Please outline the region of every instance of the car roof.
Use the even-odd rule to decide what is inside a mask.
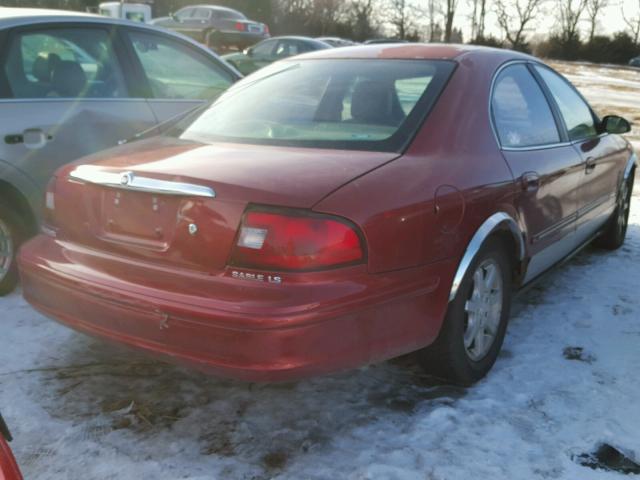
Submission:
[[[381,44],[350,46],[338,49],[322,50],[309,53],[296,57],[308,59],[315,58],[338,59],[342,58],[365,59],[379,58],[384,59],[435,59],[458,60],[462,57],[501,57],[505,59],[521,59],[534,60],[533,56],[510,50],[479,46],[458,44],[389,43],[391,44]]]
[[[23,8],[0,7],[0,28],[4,28],[29,24],[54,21],[55,22],[73,22],[82,21],[115,24],[121,24],[132,25],[131,21],[118,19],[95,14],[73,11],[49,9]],[[134,22],[142,26],[146,25],[139,22]]]
[[[272,37],[262,41],[271,40],[295,40],[310,43],[316,45],[322,45],[328,47],[332,46],[327,43],[315,38],[303,36],[288,35],[290,36],[278,36]]]
[[[236,13],[240,13],[242,14],[243,13],[235,9],[223,6],[207,4],[198,4],[196,5],[188,5],[184,7],[180,8],[180,10],[188,8],[205,8],[215,10],[232,12]]]

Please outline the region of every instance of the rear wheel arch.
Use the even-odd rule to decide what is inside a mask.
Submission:
[[[15,212],[21,221],[26,233],[30,235],[37,233],[38,223],[37,217],[25,195],[17,188],[12,184],[4,180],[0,179],[0,201],[8,208]]]
[[[524,235],[517,222],[512,216],[505,212],[496,212],[485,220],[478,228],[468,244],[456,270],[449,295],[449,302],[456,298],[458,290],[474,259],[483,246],[489,239],[496,238],[500,239],[513,261],[513,272],[514,282],[518,283],[523,274],[522,267],[526,254],[526,249]]]

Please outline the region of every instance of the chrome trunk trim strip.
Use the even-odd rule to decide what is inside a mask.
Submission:
[[[89,165],[80,165],[72,171],[68,176],[72,179],[107,187],[135,191],[145,192],[162,195],[176,195],[193,196],[215,198],[216,196],[215,192],[212,188],[195,184],[178,182],[163,180],[140,176],[130,171],[117,172],[107,172],[95,166]]]

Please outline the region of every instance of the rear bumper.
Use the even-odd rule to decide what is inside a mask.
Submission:
[[[171,272],[173,284],[166,282],[162,272],[143,271],[141,266],[115,259],[91,259],[94,254],[40,234],[21,248],[19,260],[24,296],[34,307],[48,316],[79,331],[131,346],[218,375],[252,381],[281,381],[331,372],[393,357],[426,346],[437,337],[446,308],[449,286],[456,265],[450,261],[382,275],[370,275],[360,268],[329,272],[301,277],[284,277],[281,285],[270,285],[232,278],[228,272],[215,276]],[[110,268],[95,268],[108,263]]]
[[[270,37],[270,35],[265,33],[236,32],[236,31],[221,31],[219,33],[222,44],[229,46],[236,46],[241,48],[245,48],[253,45]]]

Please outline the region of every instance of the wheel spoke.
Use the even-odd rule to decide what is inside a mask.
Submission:
[[[474,279],[474,294],[482,295],[484,291],[484,273],[482,268],[478,268],[474,274],[473,281]]]
[[[497,280],[497,269],[494,264],[489,264],[485,269],[484,288],[485,294],[490,294],[495,288]]]

